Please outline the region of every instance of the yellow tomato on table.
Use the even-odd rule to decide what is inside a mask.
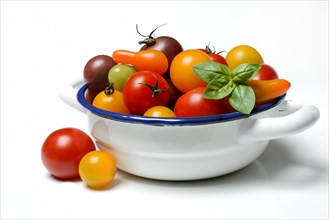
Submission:
[[[79,173],[80,177],[85,184],[92,188],[96,188],[97,189],[106,187],[110,183],[111,183],[115,176],[116,172],[116,162],[113,156],[105,152],[101,151],[91,151],[84,156],[81,160],[79,164]]]

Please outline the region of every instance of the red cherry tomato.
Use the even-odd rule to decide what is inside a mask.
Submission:
[[[212,61],[220,63],[225,65],[228,66],[226,61],[225,58],[218,54],[214,53],[212,53],[208,54],[208,55]]]
[[[253,79],[256,80],[268,80],[277,79],[279,78],[277,73],[275,69],[271,66],[267,64],[262,64],[262,66],[260,70],[258,72]]]
[[[95,146],[91,138],[87,134],[80,130],[75,128],[64,128],[55,131],[48,136],[44,142],[42,147],[41,154],[41,158],[44,165],[48,172],[54,176],[60,179],[71,179],[79,177],[79,173],[78,169],[80,161],[84,155],[91,151],[95,151]]]
[[[145,50],[142,50],[138,52],[134,52],[125,50],[117,50],[113,52],[113,58],[117,63],[126,64],[130,64],[140,71],[146,70],[151,71],[153,71],[159,74],[163,74],[167,71],[168,67],[168,60],[165,54],[158,50],[149,49]]]
[[[177,117],[188,117],[205,116],[228,113],[225,107],[223,99],[217,100],[212,100],[203,98],[205,87],[199,87],[194,89],[193,89],[188,92],[184,94],[178,99],[174,108],[174,111]]]
[[[170,89],[168,84],[164,78],[160,75],[154,72],[148,71],[139,71],[130,76],[128,80],[127,80],[122,93],[124,102],[127,108],[129,109],[130,113],[134,114],[143,115],[145,111],[154,106],[164,106],[168,103],[170,94]]]
[[[208,44],[205,49],[198,49],[204,52],[210,57],[211,61],[217,62],[225,65],[228,66],[228,65],[225,58],[219,54],[222,52],[216,53],[215,49],[213,52],[210,48]]]

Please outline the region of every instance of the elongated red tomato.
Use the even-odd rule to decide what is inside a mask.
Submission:
[[[277,97],[278,97],[286,93],[289,89],[291,85],[292,84],[288,81],[284,79],[273,79],[271,80],[251,80],[247,82],[247,85],[251,86],[255,94],[256,100],[256,105],[264,104],[265,103],[271,101]]]
[[[140,71],[146,70],[155,72],[161,75],[165,73],[167,71],[168,67],[168,60],[165,54],[159,50],[147,49],[148,50],[144,50],[137,52],[130,51],[124,50],[117,50],[113,52],[112,56],[115,61],[115,62],[123,64],[130,64]]]

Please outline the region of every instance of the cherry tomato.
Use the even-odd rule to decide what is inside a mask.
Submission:
[[[123,92],[123,99],[125,104],[131,113],[134,114],[143,115],[145,111],[152,107],[157,105],[164,106],[168,103],[169,99],[170,91],[168,84],[164,78],[160,75],[154,72],[148,71],[138,71],[131,76],[127,81],[124,87]]]
[[[233,108],[229,102],[229,96],[227,96],[223,98],[224,104],[225,107],[228,113],[235,112],[237,112],[237,110]]]
[[[208,44],[205,49],[198,49],[204,52],[210,57],[211,61],[217,62],[225,65],[228,66],[228,65],[225,58],[219,54],[222,52],[216,53],[215,48],[214,51],[211,50]]]
[[[256,80],[268,80],[277,79],[279,78],[277,73],[275,69],[271,66],[267,64],[262,64],[262,66],[260,70],[258,72],[253,79]]]
[[[41,154],[41,158],[44,165],[48,172],[54,176],[60,179],[71,179],[79,177],[78,167],[80,161],[84,155],[91,151],[95,150],[95,146],[91,138],[87,134],[80,130],[75,128],[64,128],[55,131],[48,136],[44,142],[42,147]]]
[[[228,66],[227,62],[226,62],[225,58],[218,54],[214,53],[212,53],[208,54],[208,55],[212,61],[220,63],[225,65]]]
[[[205,116],[228,113],[225,107],[223,99],[218,100],[214,100],[206,99],[203,97],[205,89],[205,87],[199,87],[194,89],[193,89],[183,95],[178,99],[174,108],[174,111],[177,117],[186,117]]]
[[[124,85],[127,80],[131,75],[137,71],[137,69],[132,66],[123,64],[117,64],[111,68],[108,74],[108,78],[109,82],[114,84],[114,89],[118,91],[122,92]]]
[[[171,109],[173,109],[178,98],[182,95],[183,95],[183,92],[182,92],[175,87],[172,82],[171,79],[167,79],[168,84],[169,86],[170,92],[170,96],[169,100],[167,104],[167,108],[168,107]]]
[[[175,113],[169,108],[164,106],[154,106],[147,110],[144,114],[144,116],[155,117],[176,117]]]
[[[130,64],[132,65],[140,71],[145,70],[152,71],[157,73],[161,75],[165,73],[168,68],[168,60],[166,56],[162,51],[149,49],[147,50],[142,50],[138,52],[134,52],[125,50],[117,50],[113,52],[113,59],[117,62],[123,64]]]
[[[201,62],[210,61],[210,59],[208,55],[201,51],[196,49],[189,49],[191,50],[186,50],[180,53],[176,56],[172,62],[170,69],[170,77],[172,81],[176,88],[185,93],[192,89],[199,87],[205,86],[208,84],[200,78],[193,70],[193,66]]]
[[[254,64],[263,64],[264,62],[262,57],[258,51],[254,48],[250,46],[246,45],[240,45],[233,48],[227,53],[226,58],[227,63],[229,68],[232,70],[234,69],[241,64],[245,63]]]
[[[108,77],[108,73],[113,66],[117,64],[113,59],[113,58],[107,55],[97,55],[89,60],[86,64],[84,68],[83,74],[85,82],[88,84],[88,95],[90,100],[93,100],[96,95],[101,91],[105,89],[105,87],[109,84]]]
[[[93,101],[92,105],[98,108],[109,111],[125,114],[129,114],[129,110],[128,109],[125,105],[123,99],[122,93],[121,92],[116,90],[115,91],[113,87],[110,87],[114,84],[111,84],[111,85],[97,95]]]
[[[106,187],[110,183],[111,183],[115,176],[116,172],[116,163],[114,157],[107,153],[102,151],[91,151],[84,156],[81,160],[79,164],[79,174],[83,182],[87,185],[92,188],[98,189]]]
[[[255,94],[256,102],[256,106],[259,105],[269,102],[278,97],[286,93],[289,89],[291,85],[292,84],[288,81],[284,79],[273,79],[271,80],[251,80],[247,82],[247,85],[251,86]]]

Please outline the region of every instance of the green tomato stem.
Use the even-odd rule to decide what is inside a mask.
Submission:
[[[115,89],[114,91],[114,83],[113,82],[109,82],[111,83],[106,87],[104,91],[106,95],[110,95],[114,93]]]

